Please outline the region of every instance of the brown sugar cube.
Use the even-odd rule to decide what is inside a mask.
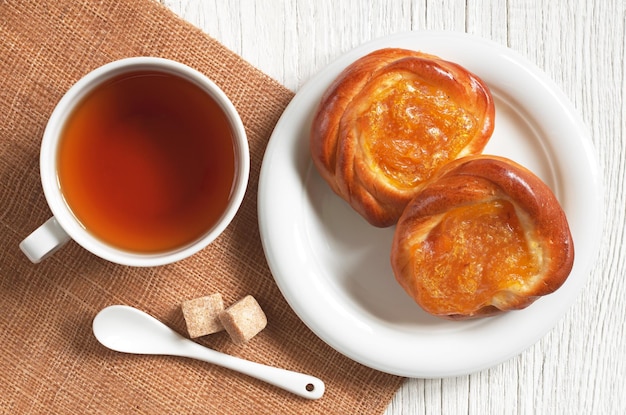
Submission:
[[[223,330],[223,326],[219,319],[219,315],[224,309],[223,301],[221,294],[218,293],[207,296],[184,301],[181,305],[182,310],[186,323],[188,332],[191,339],[218,332]]]
[[[219,319],[235,344],[241,345],[249,340],[266,327],[267,323],[267,318],[263,311],[254,297],[248,295],[235,303],[219,315]]]

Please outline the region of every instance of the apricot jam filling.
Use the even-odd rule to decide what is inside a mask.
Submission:
[[[495,200],[484,203],[458,207],[448,211],[425,239],[414,247],[414,269],[416,280],[420,282],[419,295],[441,313],[455,313],[470,312],[488,304],[494,293],[514,287],[521,288],[537,274],[540,268],[540,255],[535,255],[539,248],[527,240],[524,229],[511,202],[503,200]]]
[[[477,131],[478,123],[474,116],[438,86],[428,84],[409,73],[401,74],[396,73],[383,76],[377,80],[376,88],[368,106],[364,106],[358,117],[359,121],[361,145],[364,150],[370,165],[380,170],[397,188],[412,188],[430,177],[436,168],[454,159],[463,148],[467,146]]]

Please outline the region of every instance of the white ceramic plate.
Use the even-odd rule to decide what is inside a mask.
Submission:
[[[364,365],[395,375],[427,378],[463,375],[493,366],[520,353],[547,333],[569,308],[582,288],[596,255],[602,224],[602,191],[593,149],[585,126],[567,98],[544,74],[513,51],[489,41],[458,33],[411,32],[375,40],[351,51],[330,65],[306,84],[296,95],[276,125],[265,154],[260,178],[258,206],[261,237],[268,262],[277,284],[292,308],[310,329],[333,348]],[[552,188],[566,212],[574,239],[576,254],[573,270],[565,284],[556,292],[539,300],[526,309],[491,318],[460,322],[441,320],[424,313],[395,281],[389,261],[390,247],[394,228],[378,229],[369,225],[342,200],[333,193],[314,168],[309,154],[308,135],[311,120],[322,94],[342,69],[363,55],[382,47],[399,47],[424,51],[458,63],[478,75],[489,85],[496,103],[496,128],[484,153],[508,157],[530,168]]]

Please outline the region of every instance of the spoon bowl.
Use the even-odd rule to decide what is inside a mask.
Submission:
[[[108,348],[120,352],[135,354],[181,356],[200,360],[221,366],[258,379],[308,399],[318,399],[324,394],[325,386],[321,380],[313,376],[265,365],[228,355],[205,347],[182,336],[158,320],[146,313],[130,306],[120,305],[113,305],[101,310],[94,319],[93,324],[94,335],[99,342]]]

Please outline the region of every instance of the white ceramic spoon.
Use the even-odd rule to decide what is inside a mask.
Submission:
[[[139,354],[181,356],[200,360],[215,364],[256,378],[305,398],[312,399],[319,399],[323,394],[326,386],[320,379],[304,374],[264,365],[225,354],[205,347],[182,336],[155,318],[133,307],[121,305],[112,305],[99,312],[94,319],[93,326],[94,335],[100,343],[113,350],[121,352]]]

